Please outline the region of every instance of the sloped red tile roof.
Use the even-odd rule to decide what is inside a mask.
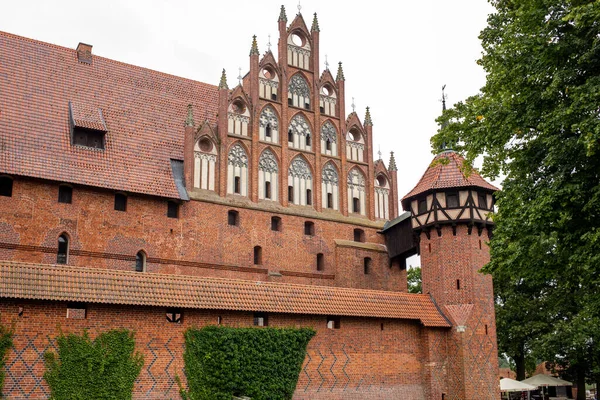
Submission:
[[[424,295],[382,291],[239,280],[128,272],[104,269],[8,262],[0,262],[0,297],[9,298],[152,306],[270,312],[281,313],[389,318],[419,320],[423,325],[433,327],[450,327],[451,325],[428,295]]]
[[[406,195],[402,199],[402,203],[407,199],[434,189],[456,188],[469,187],[478,187],[494,191],[499,189],[486,181],[474,170],[467,176],[463,170],[464,158],[453,151],[446,151],[437,155],[423,175],[417,185]]]
[[[180,197],[174,182],[170,159],[183,160],[183,133],[188,104],[192,104],[196,120],[208,118],[214,124],[217,111],[218,92],[215,86],[115,61],[94,55],[92,65],[78,62],[76,50],[0,32],[0,131],[3,141],[0,156],[0,173],[4,173],[174,198]],[[97,110],[102,110],[103,121],[107,128],[105,150],[91,150],[70,144],[69,100],[73,103],[80,118],[76,122],[83,126],[97,128],[100,120]]]

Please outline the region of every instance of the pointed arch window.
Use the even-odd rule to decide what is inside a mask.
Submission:
[[[69,241],[68,236],[65,234],[61,234],[58,239],[57,262],[57,264],[66,264],[68,263]]]
[[[228,133],[234,135],[248,136],[248,127],[250,120],[250,114],[246,106],[242,100],[236,98],[230,105],[228,109]]]
[[[322,207],[328,209],[339,210],[339,199],[339,177],[337,169],[332,162],[327,162],[323,168],[322,173],[322,181],[321,179],[323,197],[322,195]]]
[[[298,73],[293,76],[290,80],[288,91],[288,104],[291,106],[307,109],[310,109],[310,100],[311,96],[309,86],[307,82],[302,75]]]
[[[320,105],[319,103],[321,113],[327,115],[331,116],[335,116],[336,112],[337,98],[336,93],[332,86],[326,83],[326,84],[322,86],[320,96]]]
[[[326,155],[337,156],[337,131],[333,124],[329,121],[326,121],[321,128],[321,152]]]
[[[353,168],[348,174],[347,182],[348,204],[351,212],[362,215],[366,215],[365,176],[358,168]]]
[[[289,35],[287,43],[288,59],[288,64],[299,68],[308,69],[310,68],[310,62],[311,46],[304,31],[296,30]]]
[[[389,219],[390,215],[389,206],[389,197],[390,187],[389,182],[387,178],[384,174],[380,173],[376,178],[374,183],[375,185],[375,194],[374,198],[375,206],[375,217],[381,219]]]
[[[313,180],[310,168],[307,162],[302,157],[298,156],[293,159],[290,165],[288,175],[288,190],[290,203],[301,205],[311,205],[312,201],[311,197]]]
[[[271,106],[266,106],[262,111],[259,120],[259,139],[262,141],[277,143],[279,142],[279,121],[277,115],[274,110]]]
[[[365,161],[364,157],[365,143],[364,137],[361,131],[354,125],[349,131],[346,137],[346,156],[348,160],[355,161],[363,162]]]
[[[312,133],[310,127],[308,123],[302,114],[296,114],[290,122],[290,127],[288,135],[288,143],[290,147],[298,149],[303,150],[311,151],[311,138]]]
[[[259,74],[259,96],[262,98],[276,101],[278,91],[279,79],[273,67],[269,65],[263,67]]]
[[[194,173],[193,178],[194,184],[194,188],[209,190],[214,191],[215,189],[216,166],[217,160],[217,148],[209,137],[204,136],[197,141],[194,147]]]
[[[242,145],[236,143],[231,148],[228,155],[227,186],[227,194],[238,194],[244,196],[248,196],[248,156]]]
[[[270,149],[266,149],[261,155],[259,161],[259,199],[263,199],[277,201],[278,199],[278,165],[277,160],[274,154]]]

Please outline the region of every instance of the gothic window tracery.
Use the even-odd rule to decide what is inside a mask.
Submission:
[[[244,196],[248,196],[248,157],[246,152],[242,146],[238,143],[235,143],[230,149],[228,154],[227,185],[227,194],[238,194]]]
[[[337,97],[335,91],[328,83],[322,86],[319,99],[320,99],[320,112],[326,115],[335,116],[336,114]]]
[[[241,100],[237,99],[230,104],[228,111],[228,133],[233,135],[237,135],[248,136],[248,127],[250,120],[250,114],[245,104]]]
[[[276,157],[271,150],[267,149],[260,156],[258,167],[259,167],[259,199],[264,199],[276,201],[278,200],[278,165]]]
[[[348,133],[346,139],[346,153],[347,159],[354,161],[364,162],[364,155],[365,143],[364,138],[362,134],[357,127],[352,127]]]
[[[310,109],[310,91],[309,86],[305,79],[298,73],[291,77],[288,88],[288,104],[292,106],[301,108]]]
[[[308,164],[302,157],[298,156],[292,160],[288,172],[288,201],[293,204],[304,205],[312,205],[312,174]]]
[[[374,183],[375,193],[374,199],[375,203],[375,217],[382,219],[389,219],[389,189],[390,187],[388,179],[382,174],[380,173],[376,178]]]
[[[324,208],[338,210],[339,208],[339,177],[338,172],[336,168],[332,162],[327,162],[323,168],[322,173],[322,207]]]
[[[277,75],[274,70],[274,68],[268,65],[261,70],[259,74],[259,97],[266,99],[276,101],[278,92],[279,79]]]
[[[321,153],[333,156],[337,156],[337,132],[334,126],[330,121],[326,121],[321,128]]]
[[[271,106],[266,106],[262,111],[259,120],[259,140],[264,141],[275,143],[279,143],[279,121],[276,114],[274,110]]]
[[[309,69],[310,63],[309,64],[310,59],[311,49],[310,45],[307,40],[304,33],[299,31],[295,31],[288,36],[288,64],[297,67],[305,69]]]
[[[289,146],[298,149],[310,151],[311,149],[311,135],[312,135],[309,124],[306,120],[301,114],[296,114],[290,122],[290,130],[288,136],[288,142]]]
[[[362,215],[366,215],[365,176],[358,168],[354,168],[349,171],[347,179],[348,205],[350,212]]]
[[[196,188],[215,191],[216,164],[217,160],[217,151],[216,147],[210,138],[206,137],[201,137],[196,143],[194,147],[194,188]]]

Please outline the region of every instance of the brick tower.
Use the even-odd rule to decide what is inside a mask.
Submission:
[[[466,173],[463,165],[464,159],[450,149],[437,155],[415,188],[402,199],[404,210],[410,210],[412,228],[418,239],[421,259],[423,293],[430,294],[442,311],[451,321],[453,326],[445,346],[447,356],[445,365],[438,365],[428,373],[435,389],[430,398],[450,400],[491,399],[499,398],[496,330],[492,277],[478,272],[489,260],[489,249],[487,243],[493,225],[491,218],[494,203],[493,194],[497,189],[474,171]]]

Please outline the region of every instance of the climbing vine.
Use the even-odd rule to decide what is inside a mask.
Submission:
[[[95,340],[91,340],[86,331],[81,335],[70,334],[66,335],[61,334],[57,339],[58,353],[50,352],[45,352],[45,359],[47,370],[44,377],[50,388],[51,400],[57,400],[64,399],[77,400],[132,399],[133,384],[141,370],[143,363],[143,356],[138,352],[134,352],[135,344],[133,332],[126,330],[112,330],[100,334]]]
[[[286,400],[292,398],[306,353],[306,347],[316,331],[306,328],[299,329],[291,328],[237,328],[209,326],[201,329],[193,328],[188,329],[185,334],[185,342],[186,346],[184,354],[185,369],[189,390],[181,389],[182,398],[193,400],[231,400],[232,396],[248,396],[255,400]]]
[[[4,369],[7,354],[13,343],[12,339],[13,335],[13,330],[6,327],[0,324],[0,398],[3,398],[2,392],[3,388],[5,374]]]

